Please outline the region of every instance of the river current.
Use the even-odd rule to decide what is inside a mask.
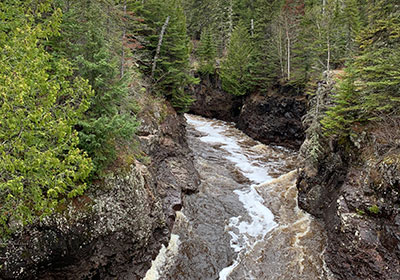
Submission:
[[[198,280],[218,279],[222,280],[231,279],[330,279],[323,257],[326,241],[323,229],[318,222],[297,207],[297,190],[295,186],[296,174],[296,152],[280,147],[264,145],[250,138],[235,128],[233,124],[186,114],[188,142],[194,157],[195,166],[201,177],[199,192],[186,197],[183,209],[177,213],[176,221],[168,247],[163,247],[144,278],[146,280],[166,279]]]

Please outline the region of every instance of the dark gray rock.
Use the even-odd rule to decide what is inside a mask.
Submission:
[[[190,113],[210,118],[214,118],[230,122],[237,122],[242,107],[243,99],[242,97],[237,97],[222,90],[220,78],[216,75],[208,75],[210,76],[203,77],[198,85],[194,85],[189,89],[195,100],[190,109]]]
[[[190,113],[236,123],[238,128],[253,138],[265,144],[275,144],[298,149],[304,140],[305,136],[304,128],[301,119],[305,115],[307,108],[307,101],[303,91],[290,86],[277,85],[267,94],[253,93],[245,97],[238,97],[225,92],[221,88],[221,83],[218,77],[212,76],[203,77],[200,84],[192,87],[190,90],[193,96],[196,100],[190,109]]]
[[[272,90],[270,94],[252,94],[245,99],[237,124],[237,127],[254,139],[266,144],[273,144],[295,148],[299,148],[305,137],[304,128],[301,119],[305,115],[307,108],[307,101],[301,92],[297,94],[295,89],[286,87],[284,88],[278,87]]]

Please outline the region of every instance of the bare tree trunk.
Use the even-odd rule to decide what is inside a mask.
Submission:
[[[325,15],[326,4],[326,0],[322,0],[322,14]]]
[[[283,55],[282,38],[282,30],[280,26],[278,26],[279,31],[278,46],[279,58],[281,71],[281,75],[283,78],[284,74],[284,70],[283,59]]]
[[[233,0],[231,0],[229,1],[228,14],[228,22],[229,26],[228,35],[228,45],[229,45],[231,37],[233,30],[233,18],[232,20],[233,12]]]
[[[286,31],[287,33],[287,77],[289,81],[291,77],[291,43],[289,33],[290,32]]]
[[[170,19],[170,16],[168,16],[163,26],[162,27],[159,38],[159,41],[157,46],[156,53],[154,57],[152,68],[151,77],[153,79],[156,68],[156,65],[157,61],[160,51],[164,35]]]
[[[125,56],[125,50],[124,45],[126,34],[126,23],[125,25],[127,7],[126,0],[124,1],[123,12],[123,26],[122,43],[122,49],[121,60],[120,73],[120,77],[122,78],[124,74]]]
[[[327,36],[327,70],[329,74],[330,68],[331,52],[330,38],[329,34],[329,30],[328,29]]]
[[[288,20],[286,16],[285,18],[285,29],[286,33],[287,49],[287,76],[288,80],[290,80],[291,72],[291,40],[289,31]]]
[[[254,36],[254,19],[251,19],[251,35]]]

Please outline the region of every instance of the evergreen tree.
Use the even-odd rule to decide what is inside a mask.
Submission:
[[[251,79],[250,64],[249,62],[253,52],[252,42],[248,31],[243,23],[239,23],[234,29],[228,49],[227,55],[225,59],[222,63],[220,72],[223,89],[229,93],[240,96],[248,93],[251,88]]]
[[[187,31],[189,35],[192,39],[199,39],[202,33],[205,29],[209,29],[213,25],[215,16],[213,8],[215,4],[216,0],[183,0],[183,5],[185,13],[187,20]]]
[[[152,66],[156,63],[155,72],[151,73],[154,79],[153,84],[155,90],[170,100],[173,106],[182,112],[187,110],[193,100],[189,94],[185,92],[185,87],[198,81],[189,74],[189,41],[186,28],[186,21],[182,6],[181,1],[175,0],[162,1],[158,0],[150,0],[145,3],[142,11],[142,15],[147,21],[148,26],[152,29],[152,34],[148,36],[150,42],[146,47],[152,52],[153,64],[147,66],[147,73],[149,73]],[[163,26],[165,26],[165,34],[162,34]],[[156,53],[159,48],[159,54]]]
[[[254,34],[253,38],[254,42],[254,51],[251,60],[251,72],[252,74],[251,79],[254,87],[255,87],[262,92],[266,92],[271,86],[274,83],[279,79],[281,73],[280,64],[280,50],[279,48],[281,40],[279,37],[279,33],[274,23],[276,22],[278,13],[281,8],[281,0],[257,0],[255,4],[256,8],[255,13]]]
[[[200,44],[197,50],[197,55],[199,58],[199,63],[200,63],[198,71],[202,74],[205,75],[213,74],[215,71],[216,49],[216,47],[214,37],[209,29],[204,29],[201,36]]]
[[[348,68],[346,77],[340,87],[336,97],[337,103],[328,113],[327,117],[323,121],[325,128],[329,134],[335,133],[346,136],[351,133],[351,129],[354,124],[366,122],[370,120],[383,118],[389,114],[399,114],[400,90],[400,71],[398,67],[400,60],[400,14],[399,10],[394,8],[397,4],[395,0],[383,0],[376,3],[371,3],[371,10],[370,23],[363,31],[359,39],[359,43],[362,51],[360,55],[356,57]]]
[[[69,58],[74,63],[77,75],[87,79],[95,93],[91,101],[91,105],[84,120],[79,123],[78,128],[81,148],[88,152],[94,163],[94,172],[99,173],[116,158],[115,149],[118,141],[131,138],[137,125],[134,116],[129,112],[122,112],[121,107],[127,102],[128,88],[128,77],[120,77],[121,60],[119,54],[112,51],[122,49],[122,43],[119,39],[121,35],[117,32],[118,20],[115,7],[112,3],[90,0],[78,0],[73,2],[60,0],[59,5],[64,11],[63,22],[61,26],[61,36],[54,39],[53,48],[58,56]]]
[[[4,237],[10,230],[10,224],[25,224],[32,221],[36,216],[42,217],[52,212],[58,204],[68,197],[73,197],[83,192],[86,187],[84,181],[93,167],[87,155],[78,148],[78,135],[74,128],[89,105],[88,100],[92,92],[87,82],[79,78],[72,79],[71,65],[64,59],[55,58],[45,51],[43,43],[45,39],[58,33],[61,17],[61,10],[50,10],[51,1],[41,1],[39,5],[31,6],[29,2],[13,0],[3,2],[0,6],[0,17],[7,23],[0,28],[0,142],[0,236]],[[40,16],[46,14],[46,18]]]
[[[350,58],[357,50],[358,46],[356,42],[356,38],[358,35],[364,23],[362,17],[363,12],[359,10],[364,6],[359,0],[345,0],[344,3],[343,11],[339,17],[339,20],[344,27],[345,49],[345,53],[346,58]]]

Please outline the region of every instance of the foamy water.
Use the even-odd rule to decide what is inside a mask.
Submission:
[[[197,193],[183,197],[183,208],[177,213],[169,247],[163,247],[146,276],[146,280],[236,279],[303,280],[328,279],[322,252],[326,249],[324,235],[318,222],[298,208],[297,201],[296,172],[287,173],[294,169],[296,153],[281,147],[264,145],[250,138],[235,128],[233,124],[186,114],[188,124],[187,129],[188,143],[193,153],[194,163],[202,181]]]
[[[275,221],[272,213],[264,204],[264,199],[259,195],[255,189],[255,185],[269,181],[273,178],[268,174],[268,166],[264,165],[258,160],[259,154],[256,148],[254,153],[251,153],[240,146],[241,138],[236,138],[235,135],[225,135],[225,130],[223,126],[219,126],[206,120],[194,118],[190,116],[186,116],[188,123],[194,126],[197,131],[207,134],[199,139],[207,144],[220,144],[222,148],[230,154],[226,158],[235,165],[240,172],[253,183],[248,188],[241,190],[235,190],[234,193],[238,195],[240,201],[248,212],[251,221],[243,220],[241,216],[230,218],[229,224],[226,229],[227,229],[232,238],[230,244],[234,251],[239,253],[237,258],[232,265],[223,269],[219,274],[220,280],[225,280],[236,266],[238,265],[241,255],[251,248],[271,230],[277,225]]]
[[[163,244],[159,253],[156,258],[152,263],[151,267],[147,272],[143,280],[156,280],[160,278],[160,272],[164,265],[168,262],[169,258],[171,258],[178,253],[179,243],[180,243],[178,235],[172,234],[167,248]]]

